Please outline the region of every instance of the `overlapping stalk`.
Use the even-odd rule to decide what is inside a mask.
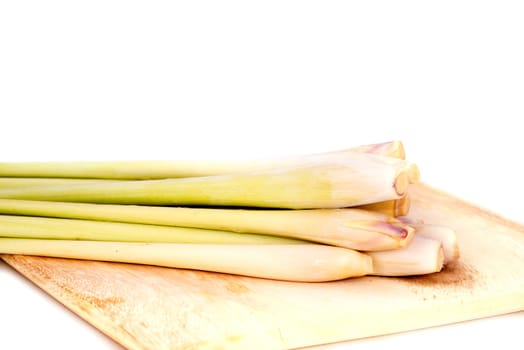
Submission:
[[[129,179],[152,178],[156,179],[178,177],[182,174],[189,176],[214,175],[221,175],[229,173],[263,170],[285,167],[298,163],[303,164],[305,159],[309,159],[308,163],[323,158],[327,155],[343,156],[349,152],[366,153],[405,160],[405,152],[403,144],[399,141],[392,141],[383,143],[360,146],[343,150],[299,157],[270,160],[227,162],[229,161],[189,161],[197,166],[187,166],[187,161],[160,161],[130,162],[126,161],[112,162],[48,162],[0,163],[0,189],[11,189],[55,185],[62,186],[101,183],[116,179]],[[373,203],[370,207],[363,207],[363,209],[377,211],[390,215],[397,216],[406,215],[409,210],[409,203],[407,195],[399,199]],[[418,181],[419,174],[417,166],[408,162],[406,172],[410,183]],[[4,177],[2,176],[17,174],[23,177]],[[51,175],[57,176],[53,178],[43,177]]]
[[[58,240],[45,240],[0,238],[0,246],[4,253],[15,254],[23,254],[82,259],[145,264],[170,267],[193,269],[291,281],[310,282],[330,281],[366,275],[373,271],[372,262],[369,256],[349,249],[322,245],[306,244],[282,245],[246,245],[200,244],[152,243],[111,242]]]
[[[399,249],[367,253],[373,259],[373,274],[383,276],[396,276],[417,275],[438,272],[444,267],[444,254],[442,246],[439,241],[416,235],[407,247]]]
[[[332,154],[306,159],[301,163],[296,162],[293,166],[263,171],[237,174],[160,180],[114,181],[81,185],[62,185],[7,189],[0,190],[0,198],[123,204],[236,206],[301,209],[314,208],[341,208],[397,199],[405,195],[409,182],[408,172],[410,164],[405,161],[387,157],[353,152],[340,154]]]
[[[304,162],[315,162],[328,156],[341,156],[354,153],[365,153],[401,159],[405,159],[405,153],[403,145],[400,141],[393,141],[379,144],[366,145],[342,150],[316,154],[274,159],[246,160],[180,160],[158,161],[96,161],[60,162],[6,162],[0,163],[0,177],[29,178],[64,178],[133,180],[179,178],[206,176],[265,171],[273,169],[282,168],[304,164]]]
[[[454,230],[448,227],[440,225],[428,224],[413,224],[412,226],[416,231],[418,236],[420,236],[431,239],[439,241],[441,243],[444,255],[444,265],[455,260],[459,259],[460,253],[456,234]]]
[[[410,242],[414,232],[413,228],[396,219],[377,212],[354,209],[273,210],[221,209],[175,207],[137,206],[58,202],[32,201],[0,199],[0,214],[26,215],[25,220],[37,227],[46,222],[32,216],[120,222],[170,226],[187,227],[235,232],[235,237],[242,233],[250,233],[294,238],[365,251],[395,249],[404,246]],[[0,237],[3,222],[11,218],[23,221],[24,217],[0,215]],[[54,219],[56,226],[60,227],[60,222],[69,222]],[[144,234],[144,241],[152,238]],[[107,237],[112,236],[104,232]]]
[[[63,219],[26,216],[0,215],[0,237],[49,239],[54,240],[62,239],[71,240],[118,241],[141,242],[197,243],[234,244],[286,244],[305,243],[301,240],[265,235],[235,233],[230,231],[211,230],[183,227],[173,227],[154,225],[132,224],[128,223],[87,220]]]
[[[36,177],[28,178],[0,177],[0,189],[20,188],[41,186],[58,185],[66,185],[77,184],[94,183],[98,182],[103,183],[103,182],[112,181],[108,179],[88,179],[66,178],[40,178]]]

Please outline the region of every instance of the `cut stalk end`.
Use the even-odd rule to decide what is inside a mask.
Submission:
[[[360,146],[349,149],[349,151],[374,154],[396,158],[401,159],[405,159],[406,155],[405,154],[405,150],[402,141],[391,141],[387,142]]]
[[[432,239],[437,240],[441,243],[443,249],[444,255],[444,264],[447,264],[460,258],[460,252],[458,243],[456,235],[454,230],[448,227],[437,225],[419,224],[414,226],[416,235]]]
[[[373,258],[374,275],[387,276],[405,276],[426,274],[438,272],[442,270],[444,263],[444,253],[440,242],[435,240],[422,237],[415,235],[409,245],[403,248],[395,250],[375,252],[367,252]]]
[[[408,214],[410,209],[411,203],[410,198],[408,193],[404,197],[394,200],[379,202],[357,207],[364,210],[368,210],[382,213],[389,216],[396,217],[402,217]]]
[[[409,162],[407,171],[410,184],[411,183],[416,183],[420,181],[420,171],[417,165],[413,163],[410,163]]]
[[[407,190],[410,183],[409,176],[406,172],[401,172],[396,178],[394,182],[393,186],[398,196],[401,197],[405,196]]]

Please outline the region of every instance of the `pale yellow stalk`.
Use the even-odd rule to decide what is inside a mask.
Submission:
[[[114,181],[82,185],[62,185],[0,190],[0,198],[126,204],[184,205],[242,206],[300,209],[350,207],[400,198],[405,195],[409,182],[408,171],[409,163],[393,158],[374,155],[348,152],[342,155],[326,155],[308,159],[300,165],[275,170],[228,175],[174,179],[141,181]]]
[[[378,155],[387,156],[400,159],[406,159],[405,149],[401,141],[391,141],[387,142],[375,144],[365,145],[354,147],[344,150],[345,151],[367,153],[374,154]],[[334,151],[337,152],[342,152],[340,151]]]
[[[185,243],[247,244],[293,244],[304,243],[304,241],[288,238],[263,235],[193,228],[112,222],[107,222],[88,220],[64,219],[7,215],[0,215],[0,237],[23,238],[35,238],[57,240],[63,239],[70,240],[124,241],[135,242],[160,242]]]
[[[342,155],[350,153],[367,153],[404,159],[404,149],[401,141],[393,141],[380,144],[361,146],[338,151],[284,158],[251,160],[160,160],[126,161],[87,161],[65,162],[8,162],[0,163],[0,177],[35,177],[58,178],[88,178],[136,180],[145,179],[157,179],[191,177],[232,174],[257,171],[263,171],[302,164],[306,160],[314,161],[319,158],[323,158],[328,155]]]
[[[444,256],[444,263],[446,264],[460,258],[460,252],[456,234],[454,230],[448,227],[440,225],[422,224],[414,224],[413,226],[415,229],[416,235],[436,240],[440,242],[443,248]]]
[[[444,264],[444,255],[442,246],[439,241],[415,235],[409,245],[403,248],[394,250],[371,252],[366,252],[373,260],[374,275],[387,276],[403,276],[427,274],[441,271]]]
[[[87,184],[85,183],[102,183],[107,182],[113,180],[105,179],[94,179],[60,178],[35,178],[37,177],[30,178],[18,177],[20,178],[6,177],[0,177],[0,189],[20,188],[27,187],[58,185]]]
[[[417,225],[424,224],[424,220],[417,218],[406,216],[400,216],[395,218],[401,221],[407,225]]]
[[[405,246],[411,239],[415,230],[399,221],[381,213],[354,209],[269,210],[224,209],[119,205],[18,200],[0,199],[0,214],[43,216],[76,219],[114,221],[134,223],[187,227],[281,236],[302,239],[364,251],[394,249]]]
[[[320,282],[331,281],[366,275],[372,271],[372,261],[368,256],[349,249],[313,244],[279,245],[224,245],[202,244],[146,243],[112,242],[18,239],[0,238],[0,253],[32,255],[142,264],[209,271],[280,280],[303,282]]]

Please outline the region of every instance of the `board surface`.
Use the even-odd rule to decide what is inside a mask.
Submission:
[[[423,184],[416,184],[410,189],[412,204],[410,215],[431,223],[448,225],[457,231],[461,252],[461,259],[440,273],[425,276],[401,278],[367,277],[327,283],[292,283],[205,272],[126,264],[12,255],[2,255],[4,260],[70,309],[124,346],[133,349],[287,349],[405,331],[524,310],[524,227]]]

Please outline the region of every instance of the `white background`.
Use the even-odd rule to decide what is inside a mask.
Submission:
[[[325,151],[396,139],[404,140],[409,159],[418,163],[424,181],[517,221],[524,222],[522,199],[524,195],[522,157],[524,149],[521,121],[524,115],[524,8],[520,1],[361,1],[211,1],[102,1],[61,1],[0,1],[0,161],[39,160],[212,158],[251,158]],[[44,348],[113,349],[116,345],[5,266],[0,263],[0,349]],[[374,349],[388,344],[418,347],[429,344],[439,347],[461,343],[470,345],[497,344],[502,339],[522,345],[523,312],[511,316],[351,344],[356,348]]]

